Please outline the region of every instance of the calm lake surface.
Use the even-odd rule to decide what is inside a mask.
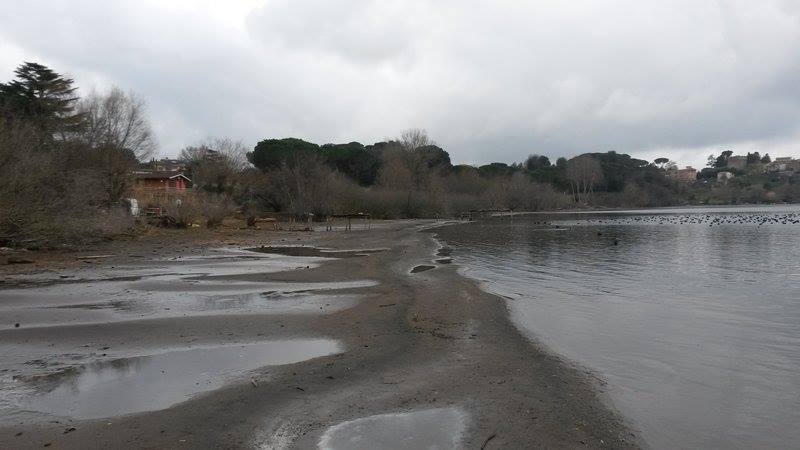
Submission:
[[[487,290],[505,297],[514,323],[532,339],[592,371],[608,383],[608,396],[652,448],[798,448],[800,441],[800,206],[666,209],[602,213],[570,213],[496,218],[438,229],[440,240],[451,248],[465,275],[481,280]]]

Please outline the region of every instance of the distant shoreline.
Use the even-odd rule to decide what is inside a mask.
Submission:
[[[800,207],[800,203],[764,203],[760,204],[722,205],[690,205],[666,206],[639,208],[605,208],[595,207],[576,209],[546,210],[538,211],[514,211],[512,215],[553,214],[564,214],[599,213],[608,212],[612,213],[631,212],[637,213],[647,211],[668,211],[686,209],[696,210],[709,209],[733,209],[740,208],[745,209],[749,208],[756,209],[761,208]],[[510,215],[510,213],[503,213],[496,216],[503,216]]]

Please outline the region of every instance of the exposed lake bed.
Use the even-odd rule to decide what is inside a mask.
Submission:
[[[39,383],[30,383],[35,388],[19,403],[21,409],[78,419],[108,418],[131,413],[163,409],[190,398],[196,394],[218,388],[226,382],[239,378],[248,371],[261,367],[282,365],[339,352],[336,342],[325,340],[296,339],[283,341],[269,341],[230,346],[204,347],[165,351],[161,353],[92,363],[73,370],[51,376]]]
[[[47,443],[64,448],[140,446],[171,447],[316,448],[329,430],[330,441],[416,435],[434,443],[456,442],[449,430],[459,430],[458,447],[511,446],[524,442],[553,447],[600,446],[636,447],[636,440],[619,416],[599,402],[595,381],[530,344],[508,322],[503,304],[457,273],[457,264],[435,263],[438,244],[417,226],[434,222],[399,222],[376,225],[370,232],[334,233],[277,233],[226,235],[227,248],[213,235],[206,244],[194,239],[163,244],[155,256],[131,258],[130,254],[149,254],[152,243],[137,243],[111,257],[86,263],[67,253],[25,268],[12,267],[0,292],[0,309],[17,315],[0,332],[0,390],[0,447],[38,448]],[[226,297],[221,305],[197,300],[204,296],[235,295],[235,291],[258,292],[258,301],[325,302],[296,310],[260,306]],[[252,255],[236,249],[301,246],[348,252],[350,257],[291,256],[274,253]],[[383,432],[362,436],[364,419],[379,417]],[[314,342],[309,351],[294,351],[293,343]],[[76,314],[63,321],[46,319],[45,314]],[[275,360],[274,351],[288,351],[291,359]],[[443,425],[427,431],[423,427],[439,417]],[[412,274],[415,266],[431,266],[437,269]],[[169,393],[159,399],[159,379]],[[99,248],[93,254],[110,254],[109,249]],[[261,258],[275,258],[273,267]]]
[[[403,413],[377,415],[341,423],[329,428],[322,436],[318,445],[321,450],[370,450],[384,448],[406,449],[410,450],[421,449],[453,450],[461,448],[461,437],[466,425],[466,414],[456,408],[441,408]]]
[[[419,234],[416,223],[398,223],[366,233],[314,233],[264,246],[243,238],[230,239],[229,247],[167,248],[154,257],[85,262],[10,273],[0,294],[0,308],[6,321],[0,331],[0,416],[0,443],[18,448],[38,447],[48,442],[75,448],[147,444],[166,447],[175,443],[250,448],[333,448],[391,442],[398,448],[420,445],[499,448],[532,441],[548,447],[637,447],[637,430],[652,448],[788,446],[795,438],[789,424],[797,419],[796,257],[797,212],[790,209],[774,211],[659,210],[519,216],[456,224]],[[223,416],[234,424],[196,428],[198,423],[216,423]],[[462,275],[477,279],[487,294]]]

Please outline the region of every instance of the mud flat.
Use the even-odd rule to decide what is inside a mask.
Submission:
[[[598,381],[531,343],[510,323],[504,302],[457,274],[458,260],[436,262],[444,255],[431,234],[417,231],[422,222],[379,223],[370,231],[295,233],[269,232],[232,232],[223,235],[130,242],[92,249],[93,253],[113,256],[86,263],[66,253],[52,256],[30,255],[36,262],[30,267],[2,270],[0,354],[0,448],[257,448],[427,448],[635,448],[639,444],[620,416],[601,401]],[[153,387],[160,384],[168,387],[169,396]],[[221,241],[231,250],[220,252]],[[419,265],[432,268],[414,272]]]

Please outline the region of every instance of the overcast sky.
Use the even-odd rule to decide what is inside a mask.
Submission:
[[[140,93],[147,101],[162,155],[176,155],[182,147],[206,136],[230,136],[252,145],[264,138],[295,136],[318,143],[359,141],[366,144],[392,137],[409,127],[425,128],[456,162],[521,161],[530,153],[570,157],[584,152],[615,150],[647,159],[668,155],[680,164],[703,165],[707,156],[725,149],[800,156],[800,0],[622,0],[612,1],[330,0],[34,1],[0,0],[0,80],[8,80],[21,61],[38,61],[75,78],[82,90],[116,85]]]

